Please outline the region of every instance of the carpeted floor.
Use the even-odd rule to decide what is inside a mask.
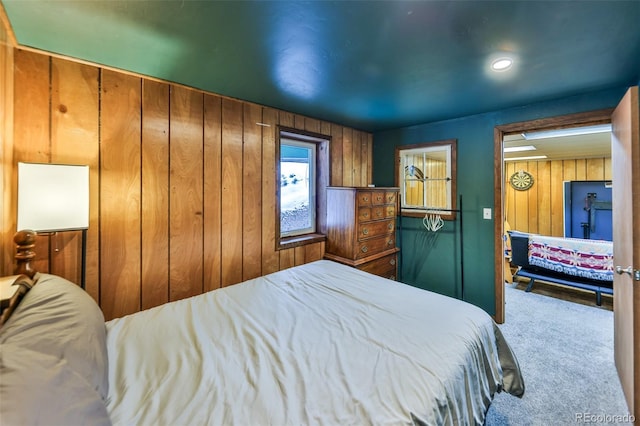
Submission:
[[[608,309],[523,291],[518,284],[506,284],[506,321],[500,328],[518,358],[525,381],[526,391],[522,399],[503,393],[497,394],[487,414],[486,425],[557,425],[586,423],[597,424],[616,423],[624,425],[628,411],[614,364],[613,353],[613,312]]]

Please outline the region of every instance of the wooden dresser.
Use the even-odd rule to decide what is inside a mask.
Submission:
[[[325,253],[325,258],[339,262],[381,276],[395,280],[397,276],[398,252],[395,235],[396,225],[397,204],[399,188],[391,187],[327,187],[327,237]]]

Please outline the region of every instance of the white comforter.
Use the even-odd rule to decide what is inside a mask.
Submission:
[[[525,390],[515,358],[491,318],[479,308],[457,300],[372,275],[324,259],[108,322],[107,329],[110,389],[107,407],[114,425],[264,425],[445,424],[481,424],[494,393],[503,389],[519,396]]]

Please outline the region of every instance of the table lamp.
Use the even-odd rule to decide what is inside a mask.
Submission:
[[[82,230],[82,258],[81,287],[85,289],[86,255],[86,235],[89,224],[89,167],[85,165],[71,165],[18,162],[18,187],[17,230],[32,230],[39,234],[53,234],[64,231]]]

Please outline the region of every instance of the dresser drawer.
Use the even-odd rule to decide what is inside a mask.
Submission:
[[[379,276],[395,280],[397,273],[397,256],[395,253],[376,260],[360,265],[356,268]]]
[[[369,208],[372,204],[372,193],[368,191],[363,191],[365,192],[358,192],[357,195],[357,203],[358,207],[365,207],[369,206]]]
[[[393,220],[382,220],[380,221],[369,222],[363,223],[358,225],[358,232],[357,236],[358,240],[363,240],[369,238],[381,236],[386,234],[393,233],[395,229],[395,225]]]
[[[383,219],[386,217],[385,206],[376,206],[372,208],[372,219],[377,220]]]
[[[359,207],[358,210],[358,220],[359,222],[363,222],[372,220],[372,208],[370,207]]]
[[[375,206],[370,209],[370,214],[368,213],[370,217],[369,219],[359,216],[359,220],[378,220],[388,218],[392,218],[396,216],[396,212],[395,205],[384,205],[382,206]]]
[[[362,241],[358,243],[357,247],[357,251],[354,258],[359,259],[370,256],[395,247],[395,234],[390,234],[383,237],[374,238]]]
[[[385,206],[386,217],[389,218],[395,217],[396,215],[396,210],[395,205],[387,205],[389,206]]]
[[[396,215],[396,210],[394,205],[388,205],[384,206],[362,207],[358,208],[358,221],[361,222],[391,218],[394,218]]]
[[[372,192],[372,204],[375,205],[382,205],[386,203],[385,192]]]
[[[397,192],[386,192],[385,195],[385,203],[388,204],[396,204],[397,194]]]

